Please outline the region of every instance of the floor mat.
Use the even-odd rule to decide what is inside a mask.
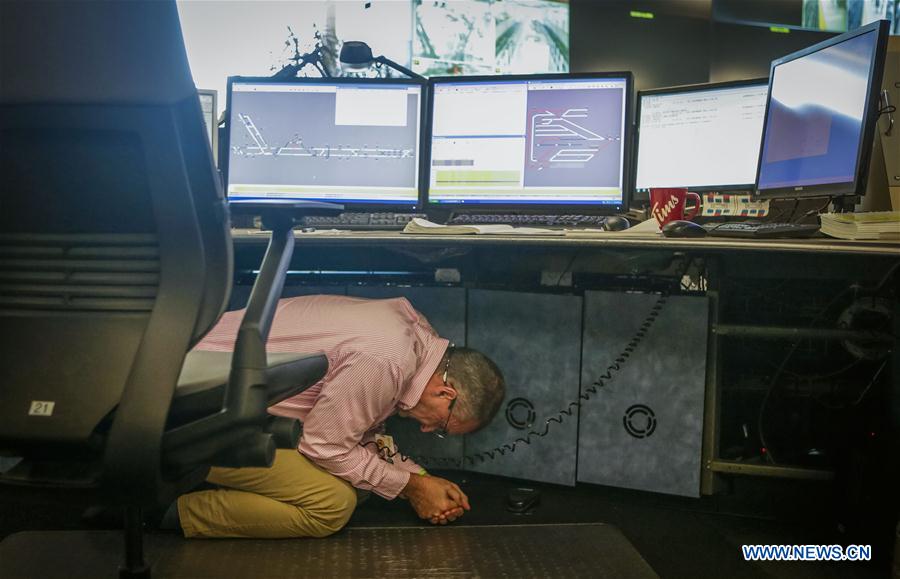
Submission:
[[[408,528],[387,527],[347,529],[327,539],[289,540],[186,540],[174,535],[150,535],[145,538],[145,553],[155,579],[182,577],[251,578],[259,577],[416,578],[446,577],[463,578],[529,577],[653,578],[658,576],[616,527],[602,524],[570,524],[560,525],[463,526]],[[9,536],[0,545],[0,578],[116,578],[123,548],[121,532],[71,531],[65,532],[24,532]]]

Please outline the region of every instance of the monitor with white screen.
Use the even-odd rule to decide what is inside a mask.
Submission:
[[[759,198],[853,197],[864,193],[877,120],[880,114],[880,91],[884,65],[889,22],[881,20],[773,61],[770,74],[770,84],[756,184]]]
[[[646,197],[651,187],[684,187],[699,191],[723,191],[752,190],[755,178],[768,84],[767,78],[745,81],[697,85],[641,91],[638,96],[635,174],[635,195]]]
[[[272,198],[337,202],[351,205],[412,207],[418,203],[422,82],[410,80],[346,78],[298,78],[285,81],[235,77],[228,80],[228,99],[227,190],[230,198]]]
[[[215,159],[217,159],[217,146],[218,142],[217,135],[217,92],[214,90],[198,89],[198,95],[212,151]]]
[[[630,72],[598,74],[433,78],[430,102],[430,135],[428,201],[432,206],[451,207],[475,206],[479,208],[595,210],[599,212],[616,212],[625,208],[627,154],[630,143],[629,122],[632,80]]]

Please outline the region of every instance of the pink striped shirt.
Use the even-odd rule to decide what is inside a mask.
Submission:
[[[399,409],[406,410],[417,404],[450,343],[438,336],[424,317],[404,298],[373,300],[336,296],[306,296],[280,300],[267,344],[268,352],[325,353],[330,367],[323,379],[305,391],[270,408],[271,414],[296,418],[303,422],[303,433],[298,450],[324,469],[363,490],[371,490],[388,500],[396,497],[407,484],[410,474],[421,470],[412,460],[389,463],[377,455],[374,445],[359,446],[373,439],[385,420]],[[244,310],[226,313],[195,349],[232,352]]]

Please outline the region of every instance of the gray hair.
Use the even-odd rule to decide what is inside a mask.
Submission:
[[[501,371],[493,361],[479,351],[464,347],[456,347],[451,352],[448,373],[448,380],[459,392],[456,408],[462,418],[476,421],[480,428],[488,424],[493,418],[499,409],[505,394],[505,382]]]

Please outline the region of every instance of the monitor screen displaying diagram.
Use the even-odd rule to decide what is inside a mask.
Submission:
[[[623,197],[624,158],[626,147],[626,115],[630,80],[623,78],[557,78],[505,80],[491,79],[436,82],[434,87],[430,162],[429,201],[439,203],[524,204],[621,204]]]
[[[419,83],[370,80],[316,82],[298,79],[287,83],[233,81],[230,85],[228,167],[228,195],[232,198],[280,198],[381,204],[415,204],[418,200],[418,161],[422,87]]]

